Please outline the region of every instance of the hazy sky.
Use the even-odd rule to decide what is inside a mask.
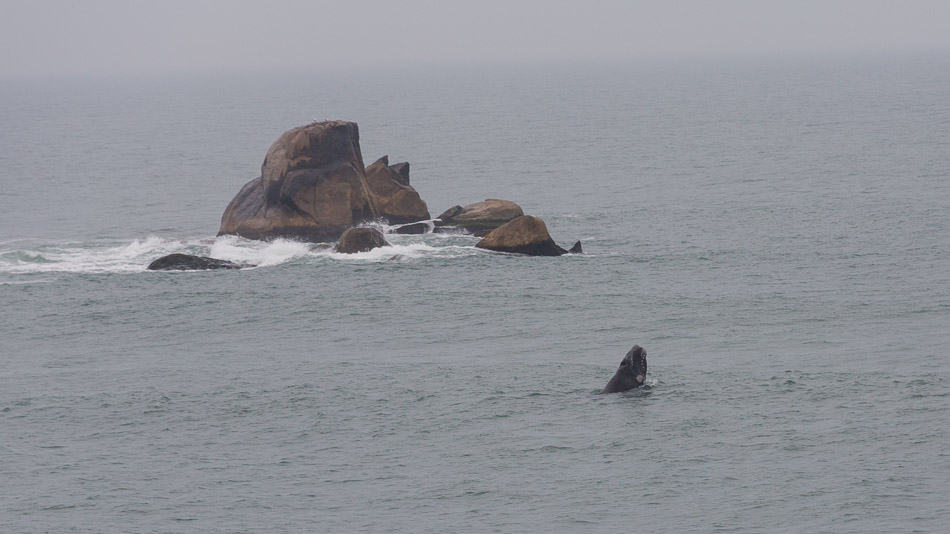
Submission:
[[[511,61],[635,58],[748,54],[811,54],[850,52],[950,51],[950,0],[791,0],[541,1],[357,1],[204,1],[200,0],[96,1],[22,1],[0,0],[0,76],[9,78],[75,74],[114,75],[216,70],[279,70],[428,62]]]

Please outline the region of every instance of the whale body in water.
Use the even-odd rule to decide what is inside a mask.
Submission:
[[[625,391],[642,386],[645,380],[647,371],[646,350],[638,345],[634,345],[622,360],[618,369],[602,391],[600,393],[612,393]]]

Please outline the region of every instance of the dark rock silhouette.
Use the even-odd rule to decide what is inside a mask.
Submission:
[[[422,234],[429,233],[433,227],[431,221],[423,221],[414,223],[402,225],[393,229],[393,232],[399,234]]]
[[[239,269],[244,266],[229,261],[200,256],[177,253],[173,253],[159,258],[150,263],[147,268],[149,270],[199,270],[222,269]]]
[[[647,369],[646,350],[638,345],[634,345],[622,360],[618,369],[605,387],[600,393],[612,393],[625,391],[642,386],[646,377]]]
[[[583,254],[583,251],[582,246],[580,241],[577,241],[568,251],[568,253],[575,254]]]
[[[388,246],[389,244],[379,230],[369,227],[358,227],[345,230],[335,248],[336,251],[342,253],[355,253],[368,251],[378,247]]]
[[[517,218],[503,225],[492,231],[475,245],[476,247],[496,251],[539,256],[559,256],[568,252],[554,243],[547,230],[545,223],[539,218],[525,215]]]

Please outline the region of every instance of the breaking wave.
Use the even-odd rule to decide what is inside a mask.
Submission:
[[[389,234],[385,237],[392,245],[357,254],[337,254],[329,244],[314,244],[291,240],[257,241],[231,236],[213,238],[179,239],[150,236],[129,241],[47,242],[34,242],[19,240],[0,243],[0,274],[21,275],[44,273],[122,273],[145,272],[148,264],[158,257],[177,252],[218,258],[246,265],[250,268],[271,267],[291,262],[326,261],[367,262],[410,261],[426,258],[451,258],[477,254],[473,238],[462,236],[445,236],[434,234],[408,236]]]
[[[80,273],[129,272],[144,270],[149,260],[176,251],[190,252],[194,247],[180,241],[152,236],[142,239],[135,239],[131,243],[101,242],[84,243],[78,242],[54,243],[39,243],[31,244],[22,242],[8,243],[0,246],[0,272],[14,274],[63,272]]]
[[[279,239],[272,241],[253,241],[240,238],[236,236],[221,236],[214,241],[205,255],[215,258],[226,260],[241,264],[264,267],[278,265],[308,255],[311,251],[311,244],[292,240]]]

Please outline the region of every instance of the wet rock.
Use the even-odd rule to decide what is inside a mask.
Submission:
[[[460,227],[477,236],[483,236],[495,229],[516,218],[524,215],[522,208],[517,204],[511,201],[498,199],[488,199],[465,206],[454,206],[441,214],[438,218],[437,226],[442,227]]]
[[[222,269],[239,269],[244,266],[229,261],[207,257],[178,253],[174,253],[159,258],[150,263],[147,268],[149,270],[199,270]]]
[[[342,235],[335,248],[338,253],[355,253],[368,251],[378,247],[389,246],[382,233],[375,228],[367,227],[357,227],[346,230]]]
[[[394,228],[392,232],[399,234],[423,234],[431,232],[433,229],[433,224],[429,221],[423,221],[415,223],[407,224]]]
[[[523,254],[537,256],[559,256],[568,252],[554,243],[547,230],[545,223],[539,218],[531,216],[521,216],[503,225],[492,231],[475,245],[476,247],[495,251]]]

